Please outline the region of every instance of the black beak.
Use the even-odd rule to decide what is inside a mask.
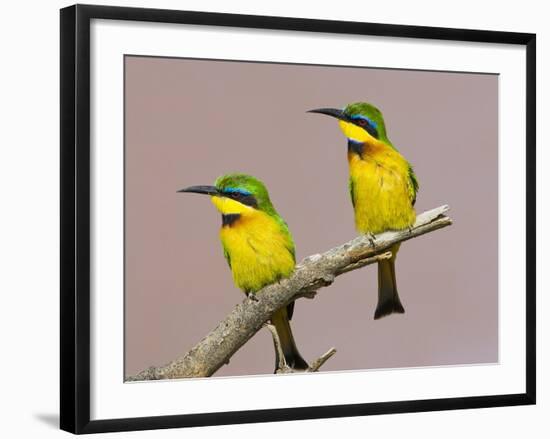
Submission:
[[[318,109],[315,109],[307,111],[310,113],[315,113],[322,114],[337,118],[337,119],[341,120],[348,121],[348,117],[344,112],[343,110],[331,108],[322,108]]]
[[[176,191],[179,193],[185,192],[190,193],[194,193],[210,195],[218,195],[219,193],[218,189],[214,186],[201,185],[197,186],[192,186]]]

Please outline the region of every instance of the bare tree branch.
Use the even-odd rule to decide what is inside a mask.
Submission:
[[[184,355],[163,366],[149,368],[133,376],[127,377],[127,381],[137,381],[210,376],[230,360],[232,355],[250,339],[270,318],[274,312],[292,301],[302,297],[312,298],[319,289],[333,283],[335,277],[389,257],[389,250],[393,245],[439,229],[452,224],[452,220],[446,215],[449,206],[442,206],[418,215],[415,225],[407,230],[384,232],[373,237],[361,236],[321,254],[312,255],[304,259],[296,268],[292,276],[277,283],[267,286],[255,294],[251,295],[235,307],[231,313],[209,334]],[[336,351],[332,349],[311,364],[310,371],[317,370]]]

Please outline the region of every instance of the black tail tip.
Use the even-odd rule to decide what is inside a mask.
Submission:
[[[285,362],[287,366],[296,372],[304,372],[308,370],[310,366],[308,364],[300,355],[296,356],[285,356]],[[279,365],[278,365],[276,360],[276,363],[274,373],[276,374],[279,369]]]
[[[299,370],[305,370],[309,369],[309,366],[307,362],[298,354],[299,355],[295,355],[291,358],[287,358],[287,363],[292,369]]]
[[[386,302],[377,306],[374,316],[374,320],[377,320],[389,315],[396,313],[397,314],[404,314],[405,310],[401,303],[397,301],[392,302]]]

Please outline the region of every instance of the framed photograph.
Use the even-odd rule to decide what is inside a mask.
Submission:
[[[61,10],[61,428],[74,433],[86,433],[535,404],[535,34],[165,10],[76,5]]]

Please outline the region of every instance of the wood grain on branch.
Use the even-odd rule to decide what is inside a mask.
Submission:
[[[448,206],[442,206],[418,215],[416,222],[411,229],[385,232],[372,237],[360,236],[348,242],[323,253],[310,256],[297,265],[292,276],[264,288],[237,305],[223,321],[188,352],[168,364],[158,367],[151,367],[135,375],[127,377],[127,381],[137,381],[210,376],[230,360],[233,354],[249,340],[270,318],[274,311],[301,297],[313,297],[320,288],[331,285],[337,276],[376,262],[389,256],[388,250],[395,244],[434,231],[452,224],[452,220],[447,216]],[[316,370],[336,351],[332,349],[311,364],[310,370]]]

